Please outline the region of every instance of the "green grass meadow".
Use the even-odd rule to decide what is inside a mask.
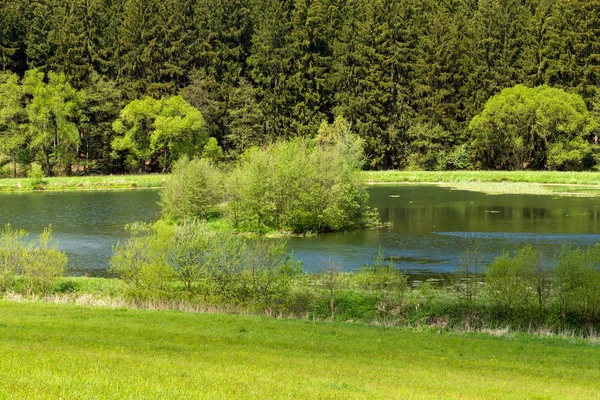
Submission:
[[[33,185],[30,178],[0,179],[0,192],[40,190],[52,191],[61,190],[100,190],[123,189],[148,188],[160,188],[167,175],[161,174],[148,174],[144,175],[119,175],[71,177],[46,177],[42,179],[42,185]]]
[[[376,183],[403,183],[407,182],[414,183],[449,183],[486,182],[490,183],[495,182],[508,182],[569,185],[600,185],[600,172],[572,172],[550,171],[409,171],[389,170],[391,171],[365,171],[361,172],[367,182]]]
[[[392,170],[390,171],[362,171],[361,174],[366,182],[374,184],[381,183],[415,183],[482,184],[510,183],[552,185],[600,185],[600,172],[570,172],[548,171],[404,171]],[[43,178],[43,190],[101,190],[147,188],[161,188],[167,176],[163,174],[147,174],[143,175],[88,176],[80,177],[59,177]],[[0,192],[39,190],[39,186],[33,185],[31,179],[25,178],[9,179],[0,179]],[[475,189],[482,191],[490,191],[489,187],[479,186]],[[552,188],[553,192],[561,189]],[[491,192],[498,191],[492,187]],[[512,186],[510,192],[515,191]],[[532,191],[529,187],[526,191]]]
[[[22,303],[2,301],[0,307],[0,398],[103,399],[230,399],[258,398],[339,399],[417,399],[428,398],[451,399],[591,399],[600,397],[600,348],[588,340],[518,335],[497,337],[489,334],[420,332],[413,330],[366,326],[355,324],[272,319],[265,317],[101,308],[29,302]]]

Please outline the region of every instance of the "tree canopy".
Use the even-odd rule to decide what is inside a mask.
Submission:
[[[484,112],[485,102],[505,89],[520,85],[532,87],[547,85],[581,97],[593,119],[600,122],[600,16],[597,0],[479,0],[407,0],[401,1],[361,0],[0,0],[0,71],[17,76],[22,95],[17,105],[28,110],[15,112],[10,99],[2,103],[2,116],[0,162],[0,176],[26,172],[31,162],[42,163],[47,173],[117,173],[138,168],[143,164],[152,170],[168,168],[179,154],[200,155],[204,139],[192,144],[172,121],[152,128],[156,117],[149,117],[143,136],[153,132],[154,140],[124,134],[134,126],[121,118],[124,131],[111,128],[123,108],[131,102],[152,112],[148,97],[157,102],[180,96],[203,115],[205,136],[213,138],[226,159],[236,159],[251,146],[297,137],[314,138],[323,122],[330,123],[343,116],[364,142],[365,168],[518,168],[580,169],[597,167],[595,136],[588,131],[577,139],[547,138],[557,144],[541,149],[538,138],[531,157],[498,161],[482,150],[481,142],[474,146],[470,120]],[[43,97],[58,96],[52,111],[42,112]],[[55,93],[31,92],[34,79]],[[502,154],[506,143],[499,141],[495,153]]]
[[[547,168],[561,170],[568,169],[580,170],[594,164],[591,140],[598,127],[597,122],[591,117],[581,96],[544,85],[534,88],[518,85],[512,88],[506,89],[491,98],[485,105],[482,113],[474,117],[469,126],[473,136],[473,146],[476,158],[483,168],[520,169],[530,168],[539,169]]]

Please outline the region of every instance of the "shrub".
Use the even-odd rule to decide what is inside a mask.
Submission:
[[[557,258],[554,274],[556,289],[559,300],[563,328],[567,327],[568,316],[574,313],[576,320],[584,322],[590,335],[594,334],[595,327],[600,321],[600,271],[597,266],[600,262],[600,246],[586,249],[575,249],[563,248]]]
[[[528,168],[535,169],[578,170],[590,168],[593,162],[592,155],[598,146],[591,143],[591,137],[598,128],[598,124],[591,116],[581,96],[545,85],[529,89],[521,84],[505,89],[490,98],[486,103],[482,112],[471,120],[469,129],[473,136],[472,147],[475,159],[481,168],[518,170]]]
[[[246,257],[245,270],[245,274],[248,280],[250,295],[254,303],[264,310],[271,314],[282,306],[290,291],[291,284],[294,278],[300,275],[302,271],[301,263],[295,261],[286,253],[284,241],[277,241],[266,239],[260,239],[252,242]]]
[[[185,155],[174,164],[172,173],[167,179],[165,186],[161,192],[161,203],[163,214],[170,217],[180,218],[193,217],[206,218],[216,213],[216,207],[223,200],[220,173],[207,159],[188,159]]]
[[[226,215],[238,229],[263,232],[270,230],[290,230],[294,232],[320,232],[344,230],[367,226],[376,222],[376,217],[368,205],[368,192],[358,173],[362,157],[359,139],[353,139],[351,132],[345,131],[330,133],[326,128],[322,128],[321,135],[314,141],[299,139],[272,144],[261,149],[254,148],[246,152],[228,180]]]
[[[135,295],[140,297],[155,296],[167,292],[175,276],[174,272],[167,263],[168,255],[173,247],[173,227],[160,221],[152,225],[137,223],[126,226],[131,236],[125,244],[118,243],[113,250],[113,256],[110,261],[110,267],[109,272],[124,280],[130,287]]]
[[[68,260],[66,255],[57,249],[58,243],[52,239],[52,227],[44,228],[43,233],[27,247],[26,255],[23,260],[21,272],[28,294],[31,295],[38,291],[43,295],[46,295],[51,286],[55,283],[57,279],[63,276],[67,265]]]
[[[504,253],[502,256],[498,257],[489,265],[486,277],[486,287],[489,298],[494,305],[498,306],[506,318],[510,318],[515,309],[530,311],[530,307],[534,299],[535,293],[530,281],[530,277],[535,269],[540,257],[538,252],[529,245],[517,251],[513,257],[508,253]]]
[[[33,189],[43,189],[44,185],[44,179],[45,175],[43,171],[41,166],[37,164],[33,164],[30,169],[27,173],[27,175],[30,180],[30,184]]]
[[[24,230],[19,230],[13,229],[8,223],[0,232],[0,290],[4,292],[11,288],[15,277],[21,271],[26,254],[26,246],[24,239],[27,234]]]

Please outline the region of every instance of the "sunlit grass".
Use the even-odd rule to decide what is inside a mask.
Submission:
[[[491,194],[528,194],[582,196],[600,196],[600,172],[568,172],[546,171],[443,171],[439,172],[433,171],[365,171],[361,173],[367,182],[373,184],[391,184],[428,183],[451,187],[455,189],[481,192]]]
[[[377,183],[416,182],[448,182],[452,183],[461,182],[514,182],[548,184],[585,185],[600,185],[600,172],[570,172],[548,171],[404,171],[392,170],[390,171],[363,171],[362,174],[368,182]]]
[[[44,178],[41,187],[45,190],[98,190],[121,189],[146,188],[160,188],[167,176],[163,174],[146,174],[144,175],[123,175],[72,177],[56,177]],[[25,178],[18,178],[16,179],[0,179],[0,191],[21,191],[34,190],[31,179]],[[39,186],[35,188],[39,191]]]
[[[457,187],[460,183],[464,189],[491,192],[498,192],[505,191],[513,193],[513,189],[517,189],[519,193],[542,193],[559,192],[595,194],[594,188],[567,189],[558,187],[546,187],[545,184],[564,185],[600,185],[600,172],[568,172],[546,171],[393,171],[366,171],[360,172],[367,183],[447,183]],[[162,174],[148,174],[144,175],[128,175],[73,177],[60,177],[44,178],[43,183],[44,190],[96,190],[136,188],[161,188],[167,175]],[[31,180],[27,178],[0,179],[0,191],[16,191],[33,190]],[[528,186],[524,185],[511,187],[508,183],[537,184],[541,186]],[[486,183],[490,184],[487,188],[481,185]],[[505,186],[494,185],[499,183]]]
[[[169,398],[180,399],[199,398],[368,398],[427,398],[454,399],[524,398],[587,399],[600,397],[600,349],[581,339],[539,338],[528,336],[496,337],[484,334],[458,334],[423,332],[350,324],[315,323],[306,321],[278,320],[260,317],[96,308],[36,303],[0,302],[0,398]]]

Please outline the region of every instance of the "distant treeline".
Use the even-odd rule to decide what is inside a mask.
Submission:
[[[61,74],[74,90],[86,92],[78,101],[78,112],[56,113],[56,127],[63,118],[76,123],[78,140],[73,141],[74,162],[94,160],[85,166],[89,172],[123,172],[129,165],[110,147],[116,134],[111,125],[128,102],[148,96],[158,99],[180,94],[203,115],[207,136],[215,138],[227,156],[235,157],[249,147],[279,138],[315,135],[322,121],[332,122],[339,114],[348,120],[365,142],[369,168],[548,168],[546,157],[528,156],[538,148],[538,142],[517,149],[508,161],[470,147],[474,140],[469,125],[490,97],[519,83],[532,87],[545,84],[581,95],[593,117],[597,111],[600,80],[600,1],[566,0],[93,0],[0,0],[0,69],[24,77],[26,71],[37,67],[54,86],[62,85]],[[581,161],[592,153],[569,158],[568,153],[581,148],[580,142],[555,150],[553,168],[590,168],[598,162]],[[64,160],[59,139],[45,155]],[[26,162],[36,157],[26,151],[18,156]],[[584,140],[594,145],[594,136],[587,130]],[[60,163],[47,157],[41,164]],[[50,71],[59,75],[49,80]],[[501,146],[497,152],[507,154]]]

